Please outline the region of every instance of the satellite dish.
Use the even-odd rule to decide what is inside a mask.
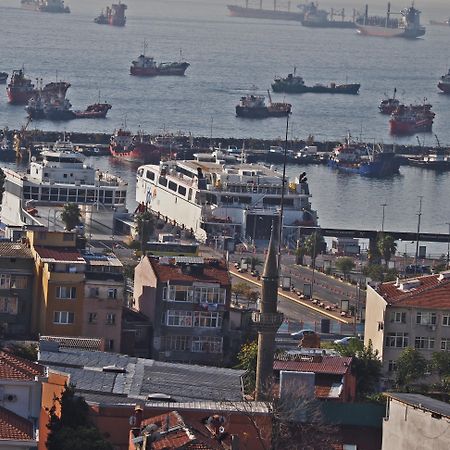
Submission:
[[[220,426],[219,429],[219,433],[222,434],[225,432],[225,428],[222,426]]]

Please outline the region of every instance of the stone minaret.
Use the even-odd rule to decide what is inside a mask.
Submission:
[[[264,400],[270,396],[270,384],[273,373],[273,366],[275,347],[275,336],[277,331],[283,320],[283,315],[277,311],[278,287],[278,283],[279,277],[277,259],[277,252],[275,244],[275,226],[272,226],[271,236],[262,277],[262,286],[260,306],[260,311],[253,313],[252,318],[258,330],[258,348],[256,378],[256,400]]]

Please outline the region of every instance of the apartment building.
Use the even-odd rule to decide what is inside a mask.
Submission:
[[[434,351],[450,351],[450,270],[440,274],[424,276],[412,279],[398,280],[394,282],[383,283],[375,287],[368,286],[367,292],[365,334],[365,346],[371,341],[374,348],[378,351],[383,364],[383,372],[389,379],[393,376],[400,353],[407,347],[413,347],[419,350],[428,360]]]
[[[134,291],[134,307],[149,318],[153,328],[153,337],[151,345],[151,357],[158,360],[207,364],[218,364],[223,362],[229,347],[229,314],[231,294],[231,284],[226,264],[222,261],[197,257],[168,257],[156,258],[144,256],[135,270]]]
[[[27,338],[32,337],[31,331],[31,319],[33,299],[33,270],[34,264],[32,254],[30,250],[25,244],[8,242],[0,242],[0,337],[11,338]]]

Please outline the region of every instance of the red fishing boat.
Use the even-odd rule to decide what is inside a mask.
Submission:
[[[401,105],[392,113],[390,121],[390,130],[391,134],[400,135],[408,135],[420,132],[431,132],[435,113],[431,111],[432,105],[424,103],[423,105],[411,105],[409,106]]]
[[[113,107],[107,103],[96,103],[91,105],[90,105],[83,111],[74,111],[75,117],[78,118],[106,118],[107,112]]]
[[[23,68],[19,70],[14,70],[11,76],[10,81],[7,86],[7,94],[9,103],[14,104],[27,104],[28,102],[35,93],[35,89],[34,85],[31,80],[25,77]]]

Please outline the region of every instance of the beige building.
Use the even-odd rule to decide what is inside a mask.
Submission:
[[[401,352],[407,347],[413,347],[421,351],[424,357],[429,359],[434,351],[450,351],[450,270],[437,275],[424,276],[413,279],[398,280],[394,282],[383,283],[375,288],[368,286],[367,293],[365,331],[365,346],[371,341],[374,349],[378,350],[383,364],[383,374],[390,378],[396,369],[396,362]]]

